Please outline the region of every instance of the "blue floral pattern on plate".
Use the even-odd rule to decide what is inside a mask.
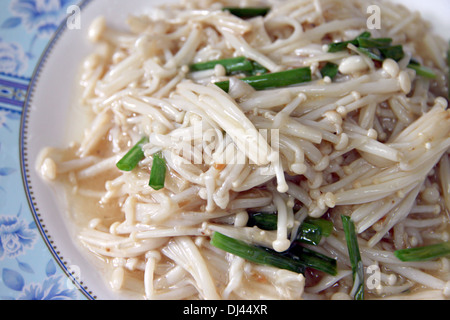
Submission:
[[[7,258],[14,258],[25,253],[27,249],[29,249],[33,247],[37,237],[36,233],[34,229],[34,225],[29,226],[27,222],[19,216],[0,216],[0,260]],[[14,169],[9,168],[5,171],[14,170]]]
[[[3,284],[12,290],[19,293],[16,298],[6,296],[0,297],[5,300],[11,300],[15,299],[20,300],[75,300],[77,297],[77,292],[75,288],[68,285],[68,281],[66,276],[61,274],[57,274],[57,270],[53,260],[49,260],[45,269],[45,275],[41,283],[31,283],[27,284],[23,275],[22,274],[23,272],[30,273],[35,273],[29,264],[18,262],[18,270],[15,270],[4,268],[1,273]]]
[[[13,16],[5,22],[13,26],[23,23],[28,32],[36,32],[37,36],[50,37],[56,30],[66,15],[67,6],[74,2],[71,0],[37,0],[33,1],[27,0],[12,0],[10,6],[10,10]]]
[[[54,33],[67,15],[67,7],[77,4],[78,0],[3,0],[0,5],[0,169],[0,300],[62,300],[83,299],[84,297],[58,265],[41,237],[28,204],[22,180],[18,145],[22,110],[28,86],[35,68],[43,51]]]
[[[28,58],[20,45],[16,43],[12,43],[4,42],[0,37],[0,72],[10,74],[14,74],[18,75],[23,74],[27,67],[28,63]]]

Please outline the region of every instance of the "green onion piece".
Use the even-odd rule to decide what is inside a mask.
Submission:
[[[197,63],[190,65],[190,70],[191,72],[207,70],[212,69],[218,64],[222,65],[225,69],[227,74],[229,75],[243,72],[244,73],[252,73],[254,69],[252,62],[245,57],[236,57],[234,58],[230,58]]]
[[[240,73],[244,73],[250,76],[252,76],[267,73],[268,71],[265,67],[254,61],[250,60],[245,57],[236,57],[232,58],[229,58],[209,61],[192,64],[190,66],[190,72],[202,71],[212,69],[218,64],[222,65],[225,69],[227,75],[231,75]]]
[[[378,49],[370,48],[362,48],[358,47],[357,50],[360,52],[364,54],[373,60],[382,62],[384,59],[380,54]],[[378,51],[379,52],[376,52],[374,51]]]
[[[270,231],[278,229],[277,228],[277,214],[271,213],[255,213],[249,215],[249,219],[246,226],[251,227],[256,226],[261,229]]]
[[[390,58],[396,61],[397,61],[401,60],[404,56],[404,53],[402,45],[395,45],[397,46],[381,47],[377,48],[381,53],[385,59]]]
[[[149,141],[148,137],[144,137],[127,152],[124,157],[122,157],[116,164],[117,168],[123,171],[129,171],[133,170],[142,159],[144,159],[144,153],[142,150],[142,145],[143,145],[149,142]]]
[[[305,222],[303,222],[300,226],[296,239],[297,241],[308,244],[315,245],[319,245],[320,242],[322,238],[322,235],[321,228],[316,225]]]
[[[268,73],[266,74],[248,77],[241,79],[243,81],[251,85],[256,90],[262,90],[293,85],[305,82],[311,81],[311,70],[308,66],[303,68],[294,69],[273,73]]]
[[[360,37],[361,38],[369,38],[371,35],[371,33],[366,31],[361,34],[356,38],[354,40],[339,42],[329,44],[328,48],[328,52],[336,52],[346,50],[349,43],[354,44],[352,45],[358,46]]]
[[[257,226],[259,228],[265,230],[277,230],[277,217],[276,213],[253,213],[249,215],[249,219],[247,225],[249,227]],[[305,219],[304,223],[308,223],[310,225],[314,225],[321,229],[321,234],[326,237],[330,236],[333,230],[333,223],[328,220],[320,218],[311,218],[309,217]]]
[[[412,61],[408,64],[408,68],[415,70],[417,75],[427,78],[434,79],[438,76],[431,70],[431,69],[424,66],[415,61],[411,60]]]
[[[371,37],[371,33],[369,31],[365,31],[363,32],[355,39],[358,40],[362,38],[369,38]]]
[[[357,40],[349,40],[351,41],[338,42],[329,44],[328,48],[328,52],[331,53],[342,51],[346,49],[347,49],[348,44],[350,43],[356,46],[358,44]]]
[[[222,11],[228,11],[232,14],[243,19],[246,19],[255,17],[260,16],[264,16],[270,11],[270,7],[248,7],[244,8],[236,7],[226,7],[222,9],[224,10]]]
[[[427,78],[434,79],[438,76],[431,70],[432,69],[426,67],[419,64],[415,64],[411,63],[408,66],[408,68],[415,70],[417,75]]]
[[[336,64],[329,62],[320,70],[321,75],[324,77],[328,76],[329,78],[333,79],[338,73],[339,66]]]
[[[227,92],[229,91],[229,83],[230,85],[229,81],[222,81],[218,82],[215,82],[215,86],[216,85],[224,91]]]
[[[352,295],[355,300],[364,300],[364,271],[363,264],[361,259],[357,237],[354,224],[350,217],[342,215],[341,217],[343,225],[349,256],[352,268],[354,285],[352,291]]]
[[[311,81],[311,70],[308,66],[303,68],[293,69],[285,71],[254,76],[244,78],[240,79],[252,86],[256,90],[262,90],[280,87],[283,87],[301,83],[304,82]],[[229,81],[223,81],[221,82],[214,83],[227,93],[229,89]]]
[[[247,260],[259,264],[277,267],[277,268],[289,270],[298,273],[304,273],[305,269],[304,264],[297,260],[293,259],[275,251],[256,246],[250,245],[243,241],[234,239],[218,232],[213,232],[210,243],[214,246],[220,249]]]
[[[333,231],[333,223],[330,221],[325,219],[319,218],[309,218],[305,219],[305,222],[315,225],[321,229],[321,232],[322,236],[327,237],[329,237]]]
[[[309,267],[316,270],[322,271],[333,276],[337,276],[337,261],[334,259],[326,256],[320,253],[310,250],[306,248],[303,248],[303,253],[300,257],[303,263],[304,263]]]
[[[255,61],[251,61],[253,68],[251,74],[252,75],[254,76],[263,74],[268,73],[268,70],[260,64],[259,63]]]
[[[382,61],[386,58],[381,54],[381,50],[383,47],[385,51],[389,48],[392,42],[392,38],[369,38],[359,37],[357,39],[358,43],[357,47],[358,51],[366,55],[373,60],[378,61]]]
[[[331,233],[333,229],[333,225],[332,222],[324,219],[314,218],[308,218],[300,225],[296,239],[296,240],[301,242],[313,245],[317,245],[320,243],[322,236],[328,237]],[[277,229],[277,215],[273,213],[254,213],[249,215],[249,219],[247,225],[249,227],[253,227],[255,226],[263,230],[273,231]]]
[[[153,155],[153,161],[150,175],[149,186],[153,188],[155,190],[159,190],[163,188],[164,188],[166,171],[166,165],[165,161],[160,153],[157,153]]]
[[[421,247],[412,248],[397,250],[394,253],[395,256],[402,261],[423,261],[432,260],[441,257],[445,256],[450,255],[450,242],[444,242],[440,243]]]
[[[307,267],[316,270],[321,271],[334,276],[337,275],[337,261],[334,259],[294,243],[294,244],[286,254],[294,259],[297,259]]]
[[[359,47],[366,48],[375,48],[386,47],[390,46],[392,42],[392,38],[371,38],[359,37],[358,39],[357,37],[358,45]]]
[[[340,51],[345,50],[350,43],[356,46],[359,51],[367,55],[371,58],[378,61],[382,61],[387,58],[390,58],[396,61],[400,60],[404,57],[404,53],[402,45],[397,45],[391,46],[392,40],[391,38],[370,38],[371,35],[370,32],[364,32],[353,40],[341,42],[333,43],[329,45],[328,52],[336,52]],[[379,53],[373,51],[375,50],[379,51]]]

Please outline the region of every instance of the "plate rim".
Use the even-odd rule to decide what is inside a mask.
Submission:
[[[45,223],[41,217],[38,206],[33,195],[34,193],[29,173],[31,169],[30,165],[28,161],[27,144],[26,137],[28,133],[29,113],[35,90],[37,84],[40,76],[48,61],[48,58],[57,44],[59,40],[67,29],[68,15],[63,19],[58,28],[51,37],[41,54],[31,76],[26,95],[20,120],[19,137],[19,155],[22,181],[28,204],[32,216],[41,236],[55,261],[76,287],[88,300],[96,300],[97,296],[81,281],[69,270],[67,262],[58,250],[57,246],[53,241],[45,226]],[[74,4],[79,7],[81,13],[94,0],[81,0]]]

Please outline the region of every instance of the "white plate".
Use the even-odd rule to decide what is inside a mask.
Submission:
[[[112,293],[104,281],[101,273],[74,244],[70,230],[66,224],[64,208],[61,203],[61,194],[52,189],[40,178],[35,169],[35,164],[40,151],[47,146],[64,148],[67,140],[68,132],[71,127],[69,122],[70,108],[75,98],[75,81],[80,65],[85,57],[92,52],[93,46],[87,41],[87,33],[88,27],[94,19],[100,15],[105,16],[109,25],[115,28],[126,30],[126,20],[129,14],[142,14],[153,6],[161,4],[161,0],[85,0],[80,5],[81,29],[68,29],[66,22],[59,29],[45,51],[33,75],[23,113],[20,145],[25,188],[28,196],[31,209],[42,235],[50,250],[59,264],[88,299],[120,299],[119,295]],[[175,0],[165,0],[166,4]]]
[[[66,225],[64,210],[54,192],[37,174],[34,168],[38,154],[46,146],[65,147],[66,135],[69,127],[68,120],[71,103],[75,98],[75,79],[81,62],[93,49],[87,40],[87,29],[93,19],[100,15],[104,15],[111,26],[124,29],[127,16],[132,13],[144,13],[161,0],[88,0],[81,3],[81,30],[68,30],[65,23],[58,31],[41,58],[30,85],[29,93],[23,113],[21,136],[21,159],[23,168],[24,182],[31,208],[44,239],[55,258],[88,299],[118,299],[122,296],[113,293],[104,282],[101,272],[78,250]],[[447,0],[414,1],[408,0],[394,0],[404,3],[412,10],[419,10],[425,18],[430,19],[436,27],[436,31],[448,38],[446,31],[450,30],[448,16],[450,16],[450,7]],[[164,1],[173,3],[175,0]]]
[[[450,40],[450,36],[449,32],[450,28],[450,19],[448,18],[450,13],[450,2],[447,0],[430,0],[426,1],[422,0],[391,0],[391,1],[402,4],[408,8],[412,11],[418,11],[424,19],[430,21],[434,28],[434,32],[442,37],[447,40]]]

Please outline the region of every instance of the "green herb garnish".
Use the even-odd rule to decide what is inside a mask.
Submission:
[[[408,262],[411,261],[424,261],[431,260],[442,257],[450,255],[450,242],[444,242],[440,243],[421,247],[419,247],[397,250],[394,253],[395,256],[402,261]]]
[[[341,217],[343,225],[348,251],[352,269],[353,279],[353,285],[352,294],[355,300],[364,300],[364,269],[360,254],[358,242],[354,224],[350,217],[342,215]]]
[[[225,7],[224,6],[223,11],[228,11],[232,14],[240,18],[245,19],[253,18],[259,16],[265,16],[270,11],[270,7]]]
[[[153,155],[153,161],[150,175],[149,186],[153,188],[155,190],[159,190],[163,188],[165,184],[166,166],[165,160],[162,157],[161,153],[157,153]]]
[[[245,82],[252,86],[256,90],[263,90],[268,89],[288,86],[310,81],[311,81],[311,70],[308,66],[303,68],[294,69],[273,73],[269,73],[260,75],[252,76],[240,79]],[[227,93],[229,89],[229,80],[225,81],[219,82],[214,83]]]
[[[137,165],[145,156],[143,151],[142,148],[143,145],[149,142],[149,141],[148,137],[144,137],[126,153],[124,157],[123,157],[118,161],[116,165],[120,170],[125,171],[130,171],[134,169]]]

